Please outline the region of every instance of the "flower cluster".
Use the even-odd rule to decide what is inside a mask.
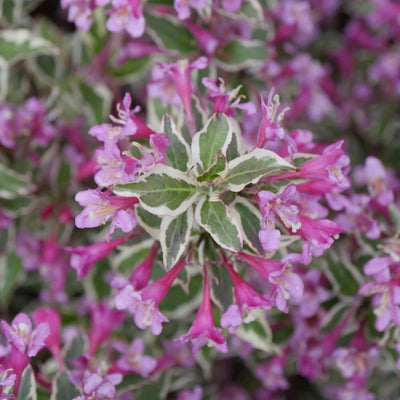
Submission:
[[[398,130],[400,6],[395,0],[283,0],[276,2],[256,0],[39,0],[3,3],[0,38],[0,176],[0,399],[84,400],[173,399],[247,399],[326,398],[334,400],[395,400],[400,390],[395,376],[400,368],[400,174]]]

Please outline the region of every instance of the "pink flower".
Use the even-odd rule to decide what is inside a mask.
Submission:
[[[182,20],[186,19],[190,17],[190,7],[191,7],[197,10],[200,10],[205,8],[207,4],[207,0],[174,0],[174,7],[178,15],[178,18]]]
[[[267,363],[258,365],[255,372],[256,377],[260,380],[265,387],[272,391],[280,390],[280,389],[284,390],[288,388],[289,384],[288,380],[284,377],[284,366],[286,362],[287,357],[285,355],[281,357],[276,356],[271,359]]]
[[[332,244],[334,240],[333,237],[337,235],[343,231],[343,228],[334,222],[327,219],[317,220],[312,219],[306,216],[300,215],[301,226],[298,231],[298,234],[305,240],[310,243],[311,247],[312,254],[315,256],[319,256],[323,254],[324,250],[328,249]]]
[[[64,250],[71,254],[70,263],[72,268],[77,271],[78,279],[84,278],[90,271],[94,267],[95,263],[106,257],[118,246],[131,238],[131,236],[125,236],[109,241],[104,241],[100,242],[87,246],[79,246],[74,248],[70,247],[65,247]]]
[[[33,330],[31,321],[27,315],[23,313],[19,313],[12,321],[11,326],[5,321],[1,321],[1,329],[11,347],[11,366],[16,374],[16,378],[14,388],[14,394],[17,394],[21,377],[24,370],[29,363],[31,357],[36,356],[39,351],[44,347],[50,332],[48,323],[42,322]]]
[[[177,400],[201,400],[202,398],[203,390],[200,386],[196,386],[191,390],[187,390],[183,391],[178,394]]]
[[[89,348],[87,353],[91,358],[94,355],[98,347],[108,339],[112,333],[123,321],[125,316],[123,312],[117,311],[109,308],[105,302],[94,303],[90,305],[89,309],[91,317],[91,327],[89,335]]]
[[[326,147],[323,151],[321,155],[305,162],[300,166],[298,171],[294,172],[287,172],[267,179],[270,181],[293,178],[303,178],[310,179],[317,182],[322,181],[330,185],[327,187],[336,187],[341,191],[348,188],[350,185],[350,181],[347,176],[349,164],[350,162],[348,156],[344,152],[342,148],[344,142],[342,140]]]
[[[61,319],[58,311],[52,308],[44,309],[46,308],[41,308],[35,310],[33,314],[33,320],[38,327],[42,323],[47,323],[49,327],[49,334],[45,342],[46,345],[54,357],[57,361],[60,369],[62,370],[64,369],[64,365],[61,353],[60,339]]]
[[[227,11],[234,13],[240,11],[242,4],[247,0],[222,0],[222,2],[223,8]]]
[[[244,96],[238,94],[241,87],[240,86],[229,92],[226,92],[224,81],[220,78],[217,82],[205,76],[202,80],[203,85],[210,91],[210,99],[214,102],[213,113],[221,112],[229,116],[235,116],[235,109],[241,109],[249,115],[253,114],[257,111],[255,105],[251,102],[242,103],[240,102]]]
[[[375,328],[379,331],[383,331],[387,329],[392,321],[398,326],[400,326],[400,286],[397,279],[392,277],[392,272],[396,274],[399,268],[400,263],[393,261],[391,257],[376,257],[367,262],[364,267],[364,272],[368,275],[372,276],[374,282],[368,282],[361,286],[359,293],[364,296],[373,296],[372,303],[374,307],[374,314],[376,315]]]
[[[113,374],[109,374],[102,376],[95,372],[85,371],[83,379],[83,395],[76,397],[71,400],[106,400],[115,398],[116,391],[115,386],[121,382],[123,377],[122,374],[117,373]]]
[[[148,283],[152,273],[152,267],[158,251],[159,247],[159,242],[156,242],[153,246],[149,254],[143,262],[137,266],[129,279],[130,284],[131,283],[135,290],[140,290],[144,288]]]
[[[270,252],[277,250],[280,242],[280,231],[275,228],[275,216],[278,216],[283,225],[293,233],[295,233],[301,226],[299,215],[299,209],[295,202],[297,193],[295,185],[292,184],[287,186],[281,194],[276,194],[266,191],[259,192],[257,196],[259,206],[263,216],[262,222],[263,226],[259,233],[259,239],[265,251]]]
[[[125,374],[135,373],[145,377],[150,375],[157,365],[157,360],[150,356],[144,355],[145,348],[145,344],[143,340],[138,338],[133,340],[131,344],[128,346],[124,343],[120,341],[116,341],[114,344],[115,349],[119,351],[123,356],[117,360],[115,365],[119,371]]]
[[[301,298],[303,294],[303,283],[300,277],[292,271],[292,263],[303,263],[306,261],[304,256],[297,254],[290,254],[283,258],[282,261],[262,258],[239,252],[238,257],[252,266],[257,272],[263,278],[272,285],[272,291],[270,297],[275,297],[275,303],[278,309],[283,312],[289,312],[286,303],[288,299],[292,297],[297,300]]]
[[[136,38],[143,35],[145,28],[145,20],[143,14],[142,7],[140,7],[140,0],[112,0],[112,9],[108,11],[110,17],[106,23],[107,29],[113,32],[119,32],[125,29],[132,37]]]
[[[115,230],[115,227],[119,227],[125,233],[129,232],[135,228],[137,221],[133,205],[137,203],[139,199],[132,197],[113,197],[110,191],[103,192],[98,189],[89,189],[77,193],[75,199],[80,205],[85,207],[83,211],[75,218],[75,223],[78,228],[83,228],[96,227],[105,224],[110,217],[112,220],[109,231],[109,238]]]
[[[110,0],[61,0],[61,8],[68,8],[68,21],[73,21],[79,29],[81,29],[85,31],[89,30],[93,22],[93,10],[97,7],[105,6]]]
[[[141,330],[149,327],[154,335],[159,335],[162,330],[162,323],[170,321],[159,311],[158,305],[168,293],[170,287],[183,268],[186,264],[186,259],[183,259],[162,277],[145,287],[139,291],[135,290],[134,286],[127,281],[123,282],[120,278],[115,281],[113,286],[120,291],[114,296],[116,308],[121,310],[126,309],[134,316],[135,323]]]
[[[194,130],[194,117],[191,102],[191,89],[190,74],[195,69],[203,69],[207,67],[208,61],[206,57],[201,57],[190,63],[186,59],[173,63],[159,63],[163,70],[171,76],[175,84],[175,88],[182,102],[188,121],[189,126]]]
[[[178,342],[186,342],[190,340],[193,344],[193,352],[195,353],[202,347],[207,344],[214,346],[219,351],[224,353],[228,351],[227,345],[224,337],[221,333],[221,329],[215,327],[213,318],[210,294],[210,285],[207,271],[207,267],[204,267],[203,288],[203,297],[201,305],[191,326],[187,334],[175,339]]]
[[[226,259],[224,264],[234,284],[234,294],[238,306],[231,305],[221,318],[221,327],[228,328],[232,334],[238,326],[242,324],[242,314],[249,310],[262,308],[268,310],[273,306],[272,302],[257,292],[251,285],[241,278],[239,274],[235,272],[233,268]]]
[[[29,357],[33,357],[45,346],[46,340],[50,332],[48,323],[42,322],[33,330],[31,321],[27,315],[23,313],[19,313],[13,320],[11,326],[5,321],[1,321],[1,328],[9,343],[21,353]]]
[[[386,207],[393,203],[394,199],[394,195],[389,183],[389,176],[388,172],[384,167],[380,160],[371,156],[366,159],[364,167],[358,167],[355,171],[355,180],[358,185],[367,185],[370,196],[381,206]]]

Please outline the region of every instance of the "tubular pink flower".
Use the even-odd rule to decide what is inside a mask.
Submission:
[[[34,321],[37,326],[42,323],[47,323],[49,327],[49,334],[45,342],[46,345],[56,360],[61,370],[64,370],[65,368],[61,353],[60,336],[61,323],[61,319],[59,314],[57,310],[52,308],[41,308],[35,310],[32,316]]]
[[[91,319],[91,327],[89,335],[89,348],[87,353],[89,357],[93,356],[100,345],[108,339],[112,333],[123,321],[125,316],[123,312],[110,309],[104,301],[96,304],[91,304],[89,308]]]
[[[111,217],[112,221],[109,231],[109,238],[112,234],[116,226],[126,233],[134,229],[137,223],[136,216],[133,207],[139,200],[134,197],[114,197],[110,191],[103,192],[98,189],[90,189],[76,193],[75,200],[82,206],[86,208],[75,218],[75,223],[78,228],[85,228],[96,227],[105,224]]]
[[[309,242],[311,246],[311,250],[313,255],[318,256],[322,255],[324,251],[330,247],[334,241],[333,237],[337,235],[343,231],[343,228],[334,222],[327,219],[318,220],[314,220],[306,216],[300,215],[301,226],[297,233],[304,239]]]
[[[133,235],[121,237],[110,241],[104,241],[93,244],[88,246],[68,247],[63,248],[65,251],[71,254],[70,263],[71,267],[76,270],[79,279],[84,278],[90,271],[94,267],[95,263],[108,256],[116,247],[130,239]]]
[[[212,345],[219,351],[224,353],[228,351],[227,345],[224,336],[220,333],[221,329],[215,327],[212,311],[212,308],[210,296],[210,285],[208,279],[207,267],[204,267],[203,288],[203,300],[190,329],[187,334],[175,339],[178,342],[186,342],[191,341],[193,344],[193,352],[195,353],[206,344]]]
[[[286,303],[289,298],[292,297],[297,300],[301,298],[303,294],[303,283],[300,277],[292,271],[292,263],[305,263],[305,256],[298,254],[288,254],[282,261],[262,258],[239,252],[238,257],[252,266],[257,272],[257,273],[273,286],[273,289],[270,295],[275,297],[275,303],[278,309],[283,312],[288,312]]]
[[[135,290],[140,290],[147,286],[152,273],[152,267],[159,248],[159,242],[155,242],[149,254],[143,262],[137,266],[129,279],[130,284],[131,283]]]
[[[173,63],[158,63],[172,78],[175,84],[175,87],[183,105],[189,125],[194,135],[194,117],[191,102],[191,89],[190,74],[195,69],[203,69],[207,67],[208,61],[206,57],[201,57],[190,63],[186,59]]]
[[[116,280],[114,286],[120,291],[114,296],[116,308],[121,310],[126,309],[134,316],[135,323],[141,330],[150,327],[153,335],[159,335],[162,330],[162,323],[170,321],[158,309],[159,304],[167,294],[173,282],[186,264],[186,259],[183,259],[162,277],[145,287],[139,291],[135,290],[134,286],[127,281]]]
[[[235,109],[240,109],[244,111],[247,115],[255,114],[256,110],[255,105],[251,102],[242,103],[240,102],[244,96],[237,94],[242,86],[239,86],[230,92],[226,92],[224,81],[220,78],[217,82],[210,78],[204,77],[202,80],[203,85],[210,91],[210,99],[214,102],[213,113],[221,112],[229,116],[235,116]]]
[[[263,217],[262,221],[263,227],[259,234],[260,241],[265,251],[270,252],[277,250],[280,242],[280,231],[275,228],[275,216],[277,216],[287,229],[294,233],[301,227],[301,224],[299,214],[299,209],[295,201],[297,201],[297,193],[296,186],[292,184],[287,186],[281,194],[276,194],[266,191],[262,191],[258,193],[257,198]]]
[[[234,293],[236,301],[239,307],[239,310],[232,306],[231,305],[221,318],[221,326],[225,328],[229,328],[229,332],[233,333],[239,325],[243,322],[242,318],[242,314],[249,310],[262,308],[266,310],[272,309],[272,302],[257,292],[251,285],[241,278],[239,274],[235,272],[231,264],[225,259],[224,264],[232,280],[234,287]]]

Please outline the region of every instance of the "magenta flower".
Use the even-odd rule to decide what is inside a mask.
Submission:
[[[174,7],[178,15],[178,18],[182,20],[186,19],[190,17],[190,7],[195,9],[198,10],[204,9],[207,5],[207,0],[174,0]]]
[[[122,374],[117,373],[113,374],[109,374],[102,376],[95,372],[85,371],[83,379],[83,395],[76,397],[71,400],[107,400],[115,398],[116,391],[115,386],[121,382],[123,377]]]
[[[323,252],[331,246],[334,240],[333,237],[334,237],[343,231],[343,228],[334,222],[327,219],[318,220],[314,220],[306,216],[300,215],[301,226],[298,233],[303,239],[310,243],[311,247],[311,251],[314,256],[319,256],[323,254]]]
[[[24,125],[28,132],[29,137],[35,141],[38,145],[42,146],[47,146],[52,139],[56,136],[56,129],[47,121],[46,116],[46,110],[42,103],[36,98],[29,98],[21,110],[21,117]]]
[[[68,8],[68,20],[75,23],[78,28],[88,32],[93,22],[93,10],[97,7],[105,6],[110,0],[61,0],[61,8]]]
[[[60,339],[61,319],[58,311],[52,308],[44,309],[46,308],[39,308],[34,311],[33,316],[33,320],[38,327],[42,323],[47,323],[49,327],[49,334],[45,342],[46,345],[56,360],[61,370],[65,369],[61,353]]]
[[[152,267],[154,263],[155,258],[156,258],[159,247],[159,242],[156,242],[153,246],[149,254],[143,262],[137,266],[129,279],[129,281],[136,290],[140,290],[144,288],[148,283],[152,273]]]
[[[76,193],[75,200],[82,206],[86,208],[75,218],[75,223],[78,228],[83,228],[96,227],[105,224],[111,217],[112,221],[110,227],[108,237],[112,235],[117,226],[125,233],[129,232],[135,228],[137,221],[133,205],[137,203],[139,199],[132,197],[114,197],[110,191],[103,192],[98,189],[90,189]]]
[[[227,345],[224,337],[221,333],[221,329],[215,327],[212,311],[212,308],[210,296],[210,284],[208,280],[209,279],[207,271],[207,267],[204,267],[203,288],[203,297],[201,305],[191,326],[187,334],[175,339],[178,342],[186,342],[191,341],[193,345],[193,352],[196,353],[202,347],[207,344],[213,346],[219,351],[224,353],[228,351]]]
[[[372,301],[374,308],[374,312],[376,316],[375,327],[378,331],[383,331],[387,329],[392,321],[398,326],[400,326],[400,287],[397,279],[391,278],[391,271],[397,271],[400,265],[400,263],[393,261],[391,257],[376,257],[367,262],[364,268],[364,272],[368,275],[373,276],[374,282],[368,282],[361,286],[358,292],[364,296],[373,296]]]
[[[106,257],[118,246],[131,238],[131,236],[125,236],[109,241],[104,241],[100,242],[87,246],[69,247],[65,247],[64,250],[71,254],[70,263],[71,267],[76,270],[79,279],[84,278],[90,271],[94,267],[95,263]]]
[[[199,386],[195,386],[192,390],[187,390],[183,391],[178,394],[177,400],[202,400],[203,389]]]
[[[201,57],[190,63],[186,59],[173,63],[159,63],[162,68],[171,76],[175,84],[175,88],[182,102],[188,121],[189,126],[194,130],[194,117],[191,102],[191,89],[190,74],[195,69],[203,69],[207,67],[208,61],[206,57]]]
[[[260,95],[263,117],[258,130],[257,147],[263,148],[268,142],[273,142],[284,139],[284,140],[288,141],[291,155],[297,151],[295,143],[290,137],[285,134],[284,129],[280,126],[280,122],[283,120],[285,113],[288,109],[286,108],[280,111],[279,110],[280,104],[278,95],[274,95],[274,88],[272,88],[268,95],[267,104],[265,104],[263,97]]]
[[[221,319],[221,327],[229,329],[230,333],[234,333],[237,327],[241,325],[243,321],[242,314],[250,310],[262,308],[269,311],[273,305],[271,301],[258,293],[251,285],[241,278],[239,274],[235,271],[229,262],[226,259],[224,264],[232,280],[234,287],[234,293],[237,305],[231,305],[223,315]]]
[[[186,264],[186,260],[183,259],[162,277],[145,287],[139,291],[135,290],[134,286],[127,281],[123,283],[119,278],[114,287],[121,290],[114,296],[116,308],[121,310],[125,309],[133,315],[135,323],[141,330],[149,327],[154,335],[159,335],[162,330],[162,323],[170,321],[159,311],[158,305],[167,294],[173,282]]]
[[[284,368],[286,361],[287,357],[285,355],[281,357],[276,356],[271,359],[267,363],[258,365],[255,372],[256,377],[261,381],[263,386],[272,391],[280,390],[280,389],[284,390],[288,388],[289,384],[288,380],[284,377]]]
[[[131,174],[135,169],[137,164],[137,160],[121,154],[121,151],[114,142],[106,142],[104,149],[98,149],[95,153],[95,158],[100,169],[96,173],[94,178],[97,185],[104,187],[108,187],[109,185],[128,182],[133,180]]]
[[[120,341],[116,341],[114,344],[115,349],[119,351],[123,355],[116,361],[115,365],[116,369],[120,372],[126,374],[135,373],[140,375],[144,377],[149,376],[153,371],[157,365],[157,360],[150,356],[144,355],[145,348],[145,344],[143,340],[138,338],[133,340],[131,344],[128,346],[124,343]]]
[[[253,114],[257,111],[255,105],[251,102],[242,103],[240,102],[244,96],[238,94],[241,87],[240,86],[229,92],[226,92],[225,84],[221,77],[217,82],[210,78],[204,77],[202,80],[203,85],[210,91],[210,99],[214,102],[213,113],[221,112],[229,116],[235,116],[235,109],[241,109],[249,115]]]
[[[326,147],[323,151],[321,155],[305,162],[300,166],[298,171],[294,172],[288,172],[268,178],[268,181],[270,181],[293,178],[302,178],[311,179],[315,181],[323,180],[330,185],[327,187],[335,187],[342,191],[350,187],[350,181],[347,176],[349,164],[350,162],[348,156],[344,152],[342,148],[344,142],[341,140]]]
[[[49,335],[50,331],[48,323],[42,322],[33,330],[31,321],[27,315],[23,313],[19,313],[12,321],[11,326],[5,321],[1,321],[1,329],[11,347],[11,366],[16,374],[16,378],[14,388],[14,394],[17,394],[21,377],[24,370],[29,363],[31,357],[36,356],[39,351],[46,345],[46,340]]]
[[[287,186],[281,194],[277,194],[267,191],[262,191],[258,193],[257,197],[259,205],[263,218],[262,222],[263,226],[259,233],[259,239],[265,251],[270,252],[277,250],[279,246],[281,234],[279,230],[275,229],[275,216],[277,216],[287,229],[288,229],[294,234],[301,226],[299,215],[299,208],[295,203],[297,193],[296,186],[292,184]]]
[[[242,4],[243,3],[247,0],[222,0],[222,4],[224,9],[227,11],[234,13],[238,12],[241,8]]]
[[[303,283],[300,277],[292,271],[292,263],[305,263],[305,257],[299,254],[290,254],[283,258],[282,261],[262,258],[239,252],[238,257],[252,266],[257,272],[263,278],[272,285],[272,290],[270,297],[275,297],[275,304],[280,311],[284,312],[288,312],[287,304],[287,300],[292,297],[296,300],[300,299],[303,294]]]
[[[90,305],[89,309],[91,317],[91,327],[89,335],[89,348],[87,353],[89,357],[93,356],[100,345],[106,341],[110,337],[112,333],[123,321],[125,316],[123,312],[117,311],[109,308],[105,302],[94,303]]]
[[[333,364],[337,367],[344,378],[348,379],[367,380],[368,376],[374,367],[379,354],[378,348],[372,346],[370,349],[364,350],[355,347],[345,348],[341,347],[334,350],[331,356]]]
[[[370,196],[381,206],[386,207],[394,202],[394,195],[392,190],[390,187],[388,170],[387,172],[379,159],[370,156],[366,158],[365,165],[364,167],[358,167],[355,171],[355,180],[358,185],[367,185]]]
[[[142,8],[140,5],[140,0],[112,0],[112,9],[108,11],[110,16],[106,24],[108,30],[115,32],[119,32],[125,29],[132,37],[136,38],[143,35],[145,28],[145,20],[143,14]]]
[[[132,99],[130,93],[125,93],[122,102],[117,104],[117,118],[111,115],[110,118],[114,124],[102,124],[94,126],[89,130],[89,134],[95,137],[100,141],[105,143],[109,141],[116,143],[119,139],[123,137],[146,138],[150,138],[150,135],[155,133],[140,119],[135,115],[141,110],[140,106],[136,106],[131,110]]]
[[[191,32],[195,38],[201,50],[202,50],[209,56],[213,55],[217,49],[219,44],[219,40],[215,37],[213,33],[206,29],[204,29],[193,23],[189,19],[186,23],[186,25]]]

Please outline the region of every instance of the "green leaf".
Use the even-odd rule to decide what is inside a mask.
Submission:
[[[217,113],[210,118],[203,130],[195,134],[192,140],[192,146],[193,162],[199,164],[203,170],[208,169],[214,162],[216,154],[220,151],[225,156],[228,147],[232,139],[232,127],[227,117],[221,113]]]
[[[35,379],[34,374],[30,365],[28,365],[25,369],[22,375],[18,392],[17,400],[36,400],[37,398],[36,387],[36,383]]]
[[[339,261],[339,258],[330,251],[325,253],[325,257],[327,265],[327,274],[330,279],[335,287],[339,290],[342,295],[352,297],[356,295],[360,286],[362,279],[357,269],[347,261]]]
[[[158,216],[150,213],[143,208],[138,204],[136,206],[136,215],[138,220],[140,224],[154,239],[159,240],[160,234],[160,227],[162,219]]]
[[[218,186],[218,190],[223,190],[227,189],[234,192],[240,192],[246,185],[257,182],[260,178],[271,175],[278,172],[282,172],[295,169],[292,165],[272,151],[257,148],[252,151],[229,162],[228,167],[228,172],[222,184]]]
[[[225,156],[219,151],[215,156],[213,164],[207,169],[200,174],[196,179],[199,182],[212,182],[219,178],[223,177],[227,170],[227,160]]]
[[[169,15],[157,15],[153,13],[150,14],[146,13],[145,15],[148,32],[155,42],[161,47],[181,54],[185,54],[193,52],[197,50],[197,44],[195,39],[189,30],[176,18]]]
[[[70,400],[80,395],[80,391],[71,383],[66,372],[64,371],[55,377],[53,381],[52,387],[52,391],[50,400]]]
[[[113,189],[114,193],[121,196],[133,196],[139,198],[141,206],[150,213],[161,216],[167,215],[172,216],[176,216],[186,211],[191,204],[195,201],[199,194],[197,187],[193,183],[184,173],[169,166],[157,164],[149,174],[135,182],[117,185]]]
[[[83,334],[79,332],[79,334],[66,344],[63,350],[64,357],[63,357],[69,369],[70,368],[76,368],[69,362],[72,360],[76,360],[80,355],[84,354],[87,349],[87,341]]]
[[[212,269],[213,277],[217,279],[212,279],[211,290],[212,298],[214,303],[222,310],[226,310],[230,305],[234,303],[233,288],[232,281],[227,270],[224,266],[212,264]]]
[[[29,193],[33,190],[33,186],[31,180],[29,176],[20,174],[4,165],[0,164],[0,198],[9,199],[13,199],[21,195],[25,195]]]
[[[166,151],[168,161],[168,165],[173,167],[182,171],[187,171],[189,163],[189,159],[190,151],[189,147],[181,134],[178,130],[174,122],[170,116],[166,114],[162,120],[162,131],[169,140],[170,144]]]
[[[0,272],[1,276],[0,283],[0,297],[3,304],[8,302],[13,289],[14,288],[23,269],[22,262],[20,258],[16,254],[12,253],[7,256],[2,256],[0,259]]]
[[[234,39],[218,52],[217,59],[218,62],[223,69],[230,71],[237,71],[249,67],[261,66],[264,65],[265,60],[268,56],[268,47],[265,42],[256,40]]]
[[[226,249],[235,252],[239,251],[242,247],[242,234],[235,218],[222,202],[216,201],[211,202],[205,197],[199,201],[196,208],[195,215],[196,222],[204,229],[208,232],[217,244]]]
[[[34,197],[22,196],[24,197],[19,197],[11,199],[4,199],[0,198],[0,207],[5,214],[12,217],[17,217],[29,213],[34,206],[36,201]]]
[[[108,73],[115,78],[121,82],[125,82],[129,83],[136,80],[144,74],[148,69],[151,60],[150,57],[144,57],[138,58],[130,59],[124,63],[109,67]]]
[[[191,231],[193,224],[193,212],[190,206],[186,212],[187,213],[183,213],[176,217],[164,217],[161,224],[160,231],[160,240],[163,256],[164,265],[167,271],[171,269],[178,261],[182,256],[187,248],[189,242]]]
[[[262,217],[260,211],[247,200],[247,199],[238,196],[235,201],[233,208],[237,214],[237,218],[241,227],[243,234],[244,240],[249,247],[255,252],[260,254],[264,254],[264,251],[259,240],[258,234],[261,228],[261,223]]]
[[[338,303],[338,304],[331,308],[327,314],[326,314],[322,323],[322,333],[326,334],[332,331],[343,319],[343,318],[350,308],[350,305],[345,303]]]
[[[266,311],[258,309],[260,310],[251,310],[248,317],[252,317],[252,321],[241,325],[236,332],[237,336],[249,343],[255,348],[260,350],[265,351],[270,353],[276,351],[276,346],[272,342],[272,333],[266,319],[265,312]]]
[[[100,84],[96,85],[90,86],[83,82],[80,82],[79,87],[80,92],[83,99],[85,103],[88,107],[92,117],[95,124],[101,124],[107,117],[110,111],[112,100],[112,96],[110,90],[105,86]]]
[[[40,37],[34,35],[31,31],[24,29],[17,29],[15,30],[3,30],[0,34],[0,59],[2,59],[9,64],[13,64],[19,60],[42,54],[50,54],[55,52],[55,48],[52,43]]]

